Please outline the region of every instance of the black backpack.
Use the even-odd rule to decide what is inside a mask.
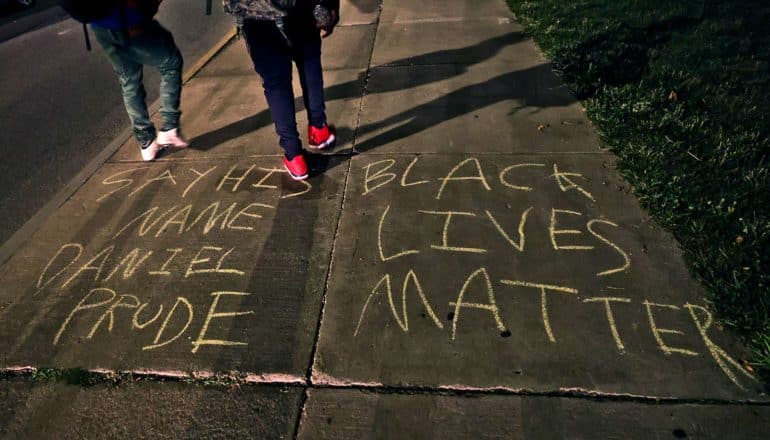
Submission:
[[[82,23],[88,23],[105,17],[121,5],[121,3],[125,4],[125,1],[117,0],[60,0],[60,6],[73,18]]]
[[[60,6],[74,19],[82,23],[86,42],[86,46],[89,51],[91,50],[90,40],[86,24],[106,17],[117,9],[120,10],[124,21],[127,4],[127,0],[59,0]],[[141,13],[149,20],[157,13],[159,2],[154,0],[138,0],[137,6]],[[210,11],[210,0],[207,6]]]
[[[124,11],[127,5],[127,0],[59,0],[60,6],[74,19],[82,23],[89,23],[105,17],[120,7]],[[137,0],[136,7],[149,21],[157,12],[160,1],[156,0]]]

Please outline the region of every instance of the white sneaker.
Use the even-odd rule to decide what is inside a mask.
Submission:
[[[164,147],[185,148],[189,146],[188,142],[184,140],[184,139],[178,129],[179,128],[175,128],[167,131],[159,131],[157,138],[157,143]]]
[[[158,154],[163,148],[158,142],[155,138],[148,146],[144,147],[144,146],[140,148],[141,154],[144,161],[151,161],[155,160],[155,159]]]

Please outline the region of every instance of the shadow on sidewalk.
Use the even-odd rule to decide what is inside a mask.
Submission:
[[[436,64],[438,60],[456,59],[460,58],[471,61],[466,65],[458,65],[458,69],[443,71],[432,77],[423,76],[412,81],[408,88],[415,88],[431,83],[443,81],[466,73],[469,66],[480,63],[493,57],[506,47],[523,41],[524,37],[521,32],[513,32],[501,36],[489,39],[465,48],[436,51],[421,55],[405,58],[380,66],[375,66],[369,70],[396,65],[425,65]],[[191,139],[191,148],[198,150],[207,151],[229,140],[242,136],[271,124],[272,120],[269,110],[265,109],[253,115]],[[350,92],[359,89],[355,86],[366,80],[367,72],[362,72],[357,79],[325,88],[326,102],[345,99],[360,97],[358,93]],[[395,84],[391,87],[386,86],[380,88],[376,93],[384,93],[407,89]],[[301,97],[296,97],[295,106],[298,112],[305,110]],[[336,127],[344,133],[350,133],[353,128]],[[361,134],[360,127],[356,134]]]
[[[361,126],[358,130],[358,135],[364,134],[388,127],[394,128],[354,146],[356,152],[364,152],[416,134],[447,121],[505,101],[514,101],[518,104],[507,115],[512,115],[524,108],[535,108],[534,114],[547,107],[570,105],[575,99],[565,93],[539,94],[531,85],[537,83],[538,79],[552,74],[550,65],[542,64],[537,66],[503,74],[483,82],[463,87],[433,100],[392,116],[379,122]],[[491,131],[496,127],[489,127]]]

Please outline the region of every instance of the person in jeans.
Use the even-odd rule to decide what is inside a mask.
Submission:
[[[264,91],[279,139],[279,143],[284,151],[283,164],[293,179],[302,180],[308,178],[308,169],[297,128],[292,81],[292,63],[296,63],[309,123],[308,130],[308,146],[314,149],[323,149],[334,143],[335,137],[326,120],[321,50],[321,37],[319,29],[323,31],[323,37],[330,35],[339,19],[339,0],[297,0],[295,7],[288,11],[282,10],[275,0],[223,0],[224,10],[236,16],[255,70],[262,79]],[[318,17],[325,14],[325,19]],[[322,9],[319,15],[319,4]]]
[[[96,39],[107,55],[119,78],[126,110],[132,123],[134,134],[140,145],[141,157],[146,161],[153,161],[164,147],[186,148],[188,144],[183,138],[179,130],[183,59],[170,32],[165,29],[153,18],[161,0],[126,0],[124,5],[115,7],[111,14],[90,23]],[[160,72],[161,78],[160,90],[162,126],[158,134],[150,117],[146,102],[146,92],[143,85],[143,65],[152,66]]]

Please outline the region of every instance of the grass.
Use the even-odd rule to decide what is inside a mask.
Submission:
[[[689,3],[676,0],[508,0],[512,9],[585,106],[604,143],[620,157],[620,171],[632,185],[638,198],[655,219],[678,238],[691,271],[708,290],[708,299],[722,324],[744,337],[751,354],[750,364],[767,385],[770,381],[770,147],[770,31],[770,2],[759,0],[695,0]]]

